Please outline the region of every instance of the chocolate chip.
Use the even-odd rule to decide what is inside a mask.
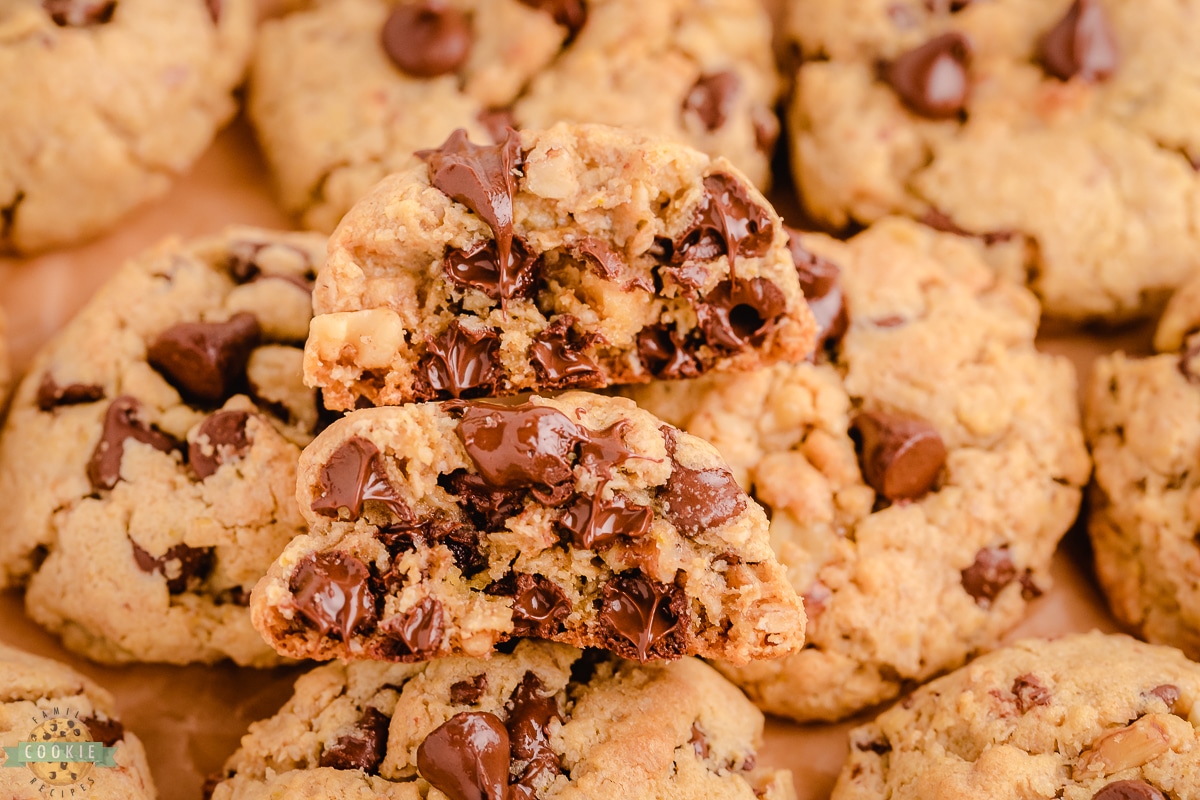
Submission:
[[[858,451],[863,478],[876,492],[891,501],[917,499],[931,490],[946,460],[946,448],[938,432],[925,421],[904,415],[879,412],[862,412],[852,420],[852,430],[859,444]]]
[[[736,259],[763,256],[769,249],[775,235],[769,210],[750,199],[748,189],[737,179],[721,172],[704,178],[706,194],[689,228],[673,245],[673,261],[678,264],[694,261],[711,260],[723,254],[728,255],[731,276]]]
[[[412,657],[416,660],[426,659],[435,654],[440,648],[445,632],[444,612],[441,602],[428,595],[407,612],[382,622],[378,629],[389,638],[389,652],[398,658]]]
[[[1094,794],[1092,800],[1167,800],[1163,792],[1141,780],[1122,780],[1108,783]]]
[[[1119,60],[1116,38],[1102,5],[1095,0],[1075,0],[1063,18],[1040,39],[1038,45],[1038,59],[1049,75],[1065,81],[1077,76],[1084,81],[1093,82],[1101,81],[1111,76],[1117,68]]]
[[[480,476],[461,470],[445,475],[441,480],[449,492],[458,496],[460,506],[477,526],[489,530],[503,530],[507,519],[520,513],[523,509],[526,492],[523,488],[508,490],[491,487]]]
[[[170,594],[175,595],[188,591],[194,591],[206,579],[213,569],[215,558],[213,548],[196,548],[183,544],[176,545],[167,550],[164,555],[156,557],[142,548],[135,542],[131,542],[135,561],[142,571],[148,573],[158,573],[167,578],[167,587]]]
[[[1032,674],[1023,674],[1014,680],[1011,690],[1016,699],[1016,706],[1021,713],[1025,713],[1035,706],[1042,706],[1049,705],[1052,693],[1050,689],[1044,685],[1038,677]]]
[[[571,608],[564,590],[544,576],[513,572],[503,579],[489,585],[485,590],[488,594],[512,597],[513,636],[547,638],[559,632],[560,623],[570,612]]]
[[[684,99],[683,108],[685,112],[697,115],[708,131],[715,131],[723,126],[731,114],[740,90],[740,80],[735,72],[723,71],[717,73],[701,75]]]
[[[396,66],[409,75],[420,78],[432,78],[456,71],[467,61],[473,42],[473,35],[469,19],[462,11],[448,6],[445,0],[428,0],[418,3],[402,3],[393,7],[382,28],[381,41],[383,49]]]
[[[883,69],[883,77],[895,90],[905,105],[918,114],[933,119],[953,118],[965,109],[970,87],[968,72],[971,59],[971,44],[962,33],[949,32],[936,37],[922,45],[899,56]]]
[[[257,320],[252,314],[241,312],[226,322],[212,323],[179,323],[160,334],[147,352],[147,360],[187,401],[210,407],[219,404],[245,385],[248,359],[261,340],[261,329]]]
[[[509,259],[503,272],[499,267],[496,240],[488,240],[480,243],[469,250],[450,249],[443,262],[443,268],[449,280],[457,286],[476,288],[492,299],[504,301],[516,297],[527,296],[536,282],[539,262],[529,256],[526,248],[520,239],[514,239],[511,244]]]
[[[426,354],[422,357],[418,370],[430,387],[430,396],[461,398],[473,395],[494,393],[504,373],[499,364],[500,337],[496,331],[486,328],[472,331],[464,327],[456,320],[441,334],[427,344]]]
[[[386,753],[391,718],[374,707],[367,707],[351,732],[338,738],[334,744],[323,750],[319,758],[319,766],[342,770],[361,770],[369,774],[377,774]]]
[[[358,519],[362,515],[365,502],[374,501],[383,504],[402,521],[412,521],[415,516],[389,480],[383,457],[376,446],[368,440],[356,436],[342,443],[321,469],[318,484],[319,496],[310,504],[313,511],[324,516],[337,517],[341,508],[347,508],[351,519]]]
[[[848,328],[849,320],[845,304],[844,293],[840,283],[840,270],[837,265],[808,251],[802,244],[799,231],[788,228],[789,249],[795,263],[801,287],[809,307],[817,323],[817,346],[818,350],[825,342],[836,342],[843,336]]]
[[[510,739],[512,758],[528,763],[511,788],[512,794],[511,800],[534,799],[537,785],[562,772],[558,757],[550,746],[548,728],[553,720],[563,721],[555,695],[546,693],[544,684],[534,672],[527,671],[511,696],[507,727]]]
[[[962,586],[981,608],[987,609],[1003,589],[1016,578],[1016,571],[1007,547],[991,547],[982,549],[978,552],[972,565],[962,571]]]
[[[599,620],[609,637],[607,647],[622,658],[636,658],[642,662],[655,658],[671,657],[680,651],[687,631],[683,616],[686,611],[686,599],[677,587],[658,584],[636,571],[616,575],[603,586]]]
[[[453,704],[462,705],[473,705],[477,703],[488,687],[488,678],[485,672],[468,679],[456,682],[450,686],[450,699]]]
[[[56,24],[61,27],[82,27],[107,23],[112,20],[118,0],[42,0],[42,6]]]
[[[656,377],[664,379],[683,379],[696,377],[704,371],[699,361],[683,336],[678,333],[673,327],[657,324],[642,329],[637,335],[637,347],[640,361],[644,368]]]
[[[1149,691],[1149,694],[1159,699],[1165,704],[1169,711],[1173,711],[1181,695],[1179,688],[1171,684],[1164,684],[1155,687]]]
[[[499,718],[487,712],[463,712],[456,715],[429,734],[417,750],[417,766],[422,778],[452,800],[507,800],[511,752],[508,732]]]
[[[572,39],[586,23],[587,15],[587,9],[585,0],[520,0],[524,5],[545,11],[550,14],[556,23],[567,28]]]
[[[696,308],[700,325],[710,346],[737,351],[750,344],[760,344],[786,310],[786,301],[781,290],[767,278],[724,280],[704,297],[704,303]]]
[[[122,396],[115,399],[107,410],[100,439],[93,452],[87,466],[87,475],[94,490],[111,490],[121,478],[120,470],[125,450],[125,442],[130,439],[146,444],[161,452],[170,453],[178,449],[178,444],[170,436],[152,429],[140,419],[141,402],[130,396]]]
[[[624,433],[632,424],[627,420],[621,420],[600,431],[585,431],[585,437],[579,447],[579,463],[582,467],[606,480],[612,478],[614,468],[632,458],[639,457],[625,444]]]
[[[500,141],[504,139],[509,128],[515,129],[518,127],[511,107],[482,109],[477,115],[477,119],[489,133],[493,141]]]
[[[91,737],[91,741],[99,742],[107,747],[115,746],[117,742],[122,741],[126,732],[122,723],[114,719],[106,719],[102,720],[94,716],[79,719],[82,724],[86,726]]]
[[[369,586],[370,572],[363,562],[350,554],[338,551],[312,553],[301,559],[291,578],[290,589],[294,596],[295,610],[324,636],[335,635],[346,643],[353,634],[374,626],[377,619],[374,596]]]
[[[205,419],[201,424],[193,441],[189,443],[188,461],[197,476],[202,480],[214,474],[221,465],[244,457],[250,450],[252,443],[247,433],[247,424],[252,414],[244,411],[219,411]]]
[[[540,502],[559,506],[571,496],[574,479],[569,458],[584,435],[570,419],[556,409],[527,403],[516,406],[500,406],[474,402],[467,406],[457,428],[458,435],[483,480],[491,487],[501,489],[528,488]]]
[[[880,739],[874,739],[867,741],[861,741],[855,742],[855,748],[861,752],[872,752],[878,755],[884,755],[892,751],[892,747],[888,741]]]
[[[44,373],[37,392],[36,402],[39,409],[44,412],[49,412],[58,407],[96,402],[104,398],[104,388],[98,385],[77,383],[61,386],[56,382],[50,373]]]
[[[590,497],[579,496],[558,521],[558,526],[569,534],[573,547],[581,549],[601,550],[611,546],[622,536],[636,538],[647,534],[654,517],[653,510],[648,507],[629,504],[626,498],[618,494],[611,500],[603,499],[598,495]]]
[[[583,352],[594,342],[594,336],[579,336],[571,327],[575,320],[569,315],[562,315],[553,320],[548,327],[536,336],[529,350],[530,359],[544,386],[551,389],[590,388],[605,385],[606,375],[593,360]]]
[[[595,273],[606,280],[613,280],[619,277],[625,270],[627,266],[625,259],[605,241],[597,237],[587,236],[579,240],[573,247],[571,252],[590,265]]]
[[[708,529],[726,524],[746,509],[747,499],[729,470],[722,467],[697,470],[681,465],[676,459],[678,431],[665,425],[659,430],[664,434],[668,454],[672,462],[672,472],[665,486],[660,492],[660,500],[664,503],[666,516],[678,529],[689,535],[696,535]]]
[[[448,525],[434,532],[434,541],[444,545],[451,551],[456,565],[465,577],[469,578],[477,574],[487,567],[488,561],[486,554],[482,552],[479,532],[463,525]]]

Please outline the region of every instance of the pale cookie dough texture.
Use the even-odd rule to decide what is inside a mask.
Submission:
[[[299,11],[265,24],[252,72],[249,111],[276,178],[282,204],[308,227],[330,232],[345,212],[381,178],[403,167],[414,150],[439,146],[454,129],[465,128],[476,142],[503,136],[504,127],[545,128],[559,122],[591,122],[647,129],[731,160],[763,188],[770,178],[769,161],[779,126],[773,110],[780,85],[772,58],[770,21],[758,0],[467,0],[400,2],[392,0],[309,0]]]
[[[1160,354],[1137,359],[1118,353],[1098,359],[1086,399],[1085,422],[1096,465],[1095,481],[1089,492],[1089,530],[1094,547],[1096,571],[1115,616],[1148,641],[1177,646],[1194,658],[1200,658],[1200,591],[1195,576],[1200,573],[1200,554],[1195,533],[1200,522],[1200,342],[1200,280],[1194,279],[1176,292],[1160,321],[1153,344]]]
[[[75,743],[94,741],[105,747],[115,747],[115,767],[104,767],[85,762],[14,765],[5,763],[0,770],[0,791],[7,800],[43,800],[48,797],[87,797],[96,800],[153,800],[157,796],[141,741],[116,718],[113,699],[107,691],[63,664],[0,645],[0,747],[16,748],[20,742]]]
[[[1049,587],[1051,554],[1077,513],[1090,468],[1078,420],[1075,375],[1069,361],[1035,351],[1038,305],[1026,289],[997,279],[982,260],[980,243],[891,217],[844,243],[818,235],[796,235],[796,263],[823,278],[805,287],[826,339],[816,363],[782,365],[748,374],[710,376],[695,382],[654,384],[631,392],[640,405],[718,447],[741,484],[770,511],[772,545],[805,603],[809,624],[805,649],[785,659],[723,669],[765,710],[799,720],[837,719],[898,695],[905,687],[961,664],[974,651],[994,645],[1024,615],[1028,602]]]
[[[512,637],[538,637],[580,646],[600,647],[642,661],[700,655],[743,663],[793,652],[803,644],[805,619],[800,602],[770,548],[767,518],[740,488],[711,445],[668,426],[627,400],[570,391],[558,397],[505,406],[482,402],[454,402],[357,411],[332,425],[303,452],[298,469],[297,501],[312,532],[291,542],[251,596],[255,627],[283,654],[294,657],[418,661],[444,655],[484,656]]]
[[[1025,800],[1029,798],[1061,798],[1065,800],[1159,800],[1196,798],[1200,789],[1200,747],[1196,727],[1200,713],[1200,668],[1175,649],[1145,644],[1127,636],[1095,633],[1069,635],[1055,641],[1027,640],[983,656],[960,669],[917,690],[872,722],[850,732],[850,753],[833,793],[833,800],[923,800],[952,797],[967,800]]]
[[[256,800],[309,797],[331,800],[395,800],[497,798],[553,800],[661,800],[791,800],[794,796],[790,772],[756,767],[756,750],[762,740],[763,716],[731,685],[699,660],[687,659],[669,664],[640,665],[551,643],[525,641],[510,655],[498,654],[487,660],[448,658],[417,665],[333,664],[316,669],[297,680],[295,694],[275,717],[253,724],[212,790],[211,800]]]
[[[253,0],[4,0],[0,5],[0,75],[5,76],[0,101],[0,249],[30,252],[69,244],[108,231],[129,210],[166,192],[175,177],[189,169],[237,108],[231,93],[241,80],[251,51],[256,7]]]
[[[801,290],[781,220],[769,203],[729,162],[664,139],[607,126],[562,124],[545,131],[510,132],[499,145],[473,144],[460,131],[382,182],[347,214],[334,235],[314,293],[315,317],[306,349],[305,375],[309,385],[321,387],[329,409],[645,382],[654,377],[692,377],[709,370],[746,369],[783,359],[802,360],[813,348],[814,323]]]
[[[59,635],[69,648],[102,662],[154,661],[180,663],[230,658],[241,664],[263,665],[279,660],[253,629],[247,607],[250,590],[304,523],[294,502],[296,462],[321,423],[316,393],[301,384],[302,347],[311,315],[309,293],[325,240],[321,236],[232,228],[221,234],[188,242],[168,241],[128,262],[36,357],[16,393],[0,443],[0,491],[8,516],[0,546],[0,584],[27,586],[26,609],[31,618]]]
[[[803,58],[789,115],[795,178],[809,212],[832,227],[869,223],[889,214],[905,214],[986,242],[989,260],[1003,275],[1029,283],[1049,315],[1074,319],[1120,319],[1146,312],[1192,274],[1200,233],[1200,73],[1184,66],[1200,48],[1200,2],[1193,0],[798,0],[791,4],[790,36]]]

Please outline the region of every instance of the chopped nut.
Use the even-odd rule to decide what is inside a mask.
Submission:
[[[1140,766],[1166,752],[1170,745],[1169,728],[1163,718],[1170,715],[1149,714],[1124,727],[1101,736],[1092,747],[1081,753],[1074,768],[1074,779],[1111,774]]]

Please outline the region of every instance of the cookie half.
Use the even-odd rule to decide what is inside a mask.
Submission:
[[[560,125],[547,131],[511,133],[499,145],[476,145],[457,131],[439,149],[422,152],[410,167],[384,180],[346,216],[332,239],[314,297],[315,316],[306,351],[305,380],[322,389],[330,409],[354,407],[644,382],[654,377],[691,377],[713,369],[744,369],[781,359],[801,360],[813,347],[813,323],[798,282],[781,220],[762,195],[724,159],[713,160],[689,147],[616,128]]]
[[[312,532],[290,543],[251,597],[255,626],[280,653],[294,657],[417,661],[454,654],[483,657],[511,637],[534,636],[580,646],[601,647],[643,661],[701,655],[741,662],[786,654],[803,642],[804,612],[770,549],[764,512],[744,494],[712,446],[662,423],[626,399],[572,392],[509,406],[460,401],[358,411],[334,424],[304,450],[296,497]]]
[[[99,661],[213,661],[228,657],[241,664],[265,664],[279,660],[252,629],[247,607],[250,589],[304,524],[294,501],[296,462],[321,423],[316,394],[301,383],[302,348],[310,318],[310,290],[325,238],[234,227],[225,233],[188,242],[169,241],[127,263],[35,358],[16,393],[0,443],[0,492],[10,516],[0,547],[0,583],[26,586],[26,612],[75,650]]]
[[[632,800],[724,798],[786,800],[794,797],[790,772],[755,766],[763,729],[763,716],[730,684],[697,659],[647,666],[553,643],[524,641],[512,652],[487,659],[449,658],[418,664],[337,663],[317,668],[297,681],[295,694],[276,716],[254,724],[211,789],[211,800],[256,800],[279,797],[320,797],[335,800],[381,797],[415,799],[425,794],[457,800],[472,798],[628,798]]]
[[[804,597],[809,623],[805,649],[784,659],[723,669],[766,711],[800,720],[840,718],[896,696],[904,686],[957,666],[978,649],[991,646],[1024,615],[1028,602],[1049,587],[1049,565],[1057,543],[1076,517],[1089,466],[1078,418],[1074,372],[1068,361],[1035,350],[1038,304],[1024,288],[995,280],[976,243],[897,218],[883,221],[844,243],[817,235],[798,235],[792,242],[824,340],[816,363],[781,365],[747,374],[714,375],[691,382],[660,383],[630,391],[642,407],[718,447],[741,485],[769,510],[771,542],[793,585]]]

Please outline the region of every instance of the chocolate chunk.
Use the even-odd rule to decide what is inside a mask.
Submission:
[[[513,572],[503,579],[489,585],[485,590],[488,594],[512,597],[513,636],[547,638],[559,631],[559,624],[570,612],[571,608],[564,590],[544,576]]]
[[[167,550],[163,556],[155,557],[136,543],[131,541],[135,562],[142,571],[148,573],[156,572],[167,578],[167,587],[170,594],[175,595],[188,591],[194,591],[211,573],[215,560],[213,548],[194,548],[184,544],[176,545]]]
[[[463,712],[456,715],[429,734],[417,750],[417,766],[421,777],[452,800],[507,800],[511,752],[508,732],[499,718],[487,712]]]
[[[627,265],[624,258],[605,241],[597,237],[587,236],[576,243],[572,249],[572,253],[589,264],[597,275],[607,280],[613,280],[619,277],[625,270]]]
[[[452,703],[460,705],[473,705],[477,703],[488,687],[488,678],[485,672],[468,679],[456,682],[450,686],[450,699]]]
[[[987,609],[1002,590],[1016,578],[1016,571],[1007,547],[992,547],[982,549],[978,552],[972,565],[962,571],[962,586],[981,608]]]
[[[515,406],[500,406],[474,402],[467,407],[457,429],[458,435],[483,480],[491,487],[502,489],[528,488],[540,502],[559,506],[571,496],[574,478],[569,458],[584,435],[570,419],[555,409],[527,403]]]
[[[261,331],[257,318],[242,311],[226,322],[210,323],[178,323],[160,334],[147,351],[147,360],[187,401],[210,407],[219,404],[245,385],[247,363],[252,352],[260,343]]]
[[[569,315],[563,315],[554,319],[535,339],[529,350],[530,359],[541,380],[546,387],[555,389],[576,388],[589,388],[605,385],[606,376],[596,363],[583,351],[593,343],[594,337],[577,335],[571,328],[575,320]]]
[[[339,737],[334,744],[323,750],[319,758],[319,766],[343,770],[361,770],[369,774],[377,774],[386,753],[391,718],[374,707],[367,707],[351,733]]]
[[[428,382],[432,396],[460,398],[473,395],[494,393],[503,373],[499,363],[500,338],[497,332],[486,328],[474,331],[468,330],[456,320],[441,334],[427,344],[427,352],[422,358],[418,370]]]
[[[117,0],[42,0],[42,6],[56,24],[61,27],[83,27],[107,23],[112,20],[117,4]]]
[[[936,37],[922,45],[899,56],[883,69],[883,77],[892,86],[906,106],[916,113],[932,119],[953,118],[965,109],[970,87],[968,72],[971,59],[971,44],[962,33],[949,32]]]
[[[563,721],[554,693],[545,694],[545,685],[535,673],[527,671],[511,696],[507,727],[510,739],[513,760],[526,761],[526,766],[511,788],[513,800],[534,799],[537,785],[562,772],[558,757],[550,746],[548,728],[553,720]]]
[[[370,571],[362,561],[350,554],[338,551],[316,553],[305,556],[296,567],[290,582],[296,612],[307,620],[322,636],[335,635],[345,642],[354,634],[375,625],[377,618],[375,598],[369,586]]]
[[[550,14],[556,23],[569,29],[570,38],[574,37],[585,24],[587,17],[587,9],[585,0],[520,0],[524,5],[545,11]]]
[[[450,6],[442,0],[426,0],[425,2],[402,3],[393,7],[381,30],[381,45],[394,64],[407,74],[419,78],[432,78],[456,71],[467,61],[473,42],[470,20],[464,12]]]
[[[481,572],[488,564],[487,555],[481,550],[480,533],[464,525],[450,524],[434,532],[434,541],[444,545],[451,551],[456,565],[465,577],[469,578]]]
[[[694,751],[698,759],[707,759],[710,753],[710,749],[707,739],[698,722],[694,722],[691,729],[691,736],[688,742],[693,745]]]
[[[98,491],[112,489],[120,479],[120,471],[125,449],[125,442],[130,439],[146,444],[164,453],[171,453],[180,447],[170,436],[152,429],[140,420],[141,402],[130,396],[121,396],[114,400],[107,410],[100,440],[94,450],[87,466],[87,472],[92,488]]]
[[[579,463],[587,470],[607,480],[612,477],[614,468],[629,459],[639,457],[625,444],[624,433],[632,424],[627,420],[621,420],[600,431],[587,431],[585,439],[579,445]]]
[[[1052,693],[1050,689],[1044,685],[1038,677],[1032,674],[1023,674],[1015,679],[1011,689],[1011,693],[1015,696],[1017,708],[1021,713],[1025,713],[1035,706],[1042,706],[1049,705]]]
[[[385,505],[402,521],[412,521],[415,516],[389,480],[383,456],[375,445],[367,440],[356,436],[344,442],[330,457],[321,470],[318,482],[319,496],[311,504],[312,511],[326,516],[337,517],[342,508],[347,508],[351,519],[358,519],[362,514],[365,502],[374,501]]]
[[[760,344],[786,310],[786,301],[782,291],[769,280],[764,278],[724,280],[705,296],[703,304],[696,309],[700,324],[709,345],[733,351],[740,350],[749,344]]]
[[[859,457],[864,481],[881,495],[891,501],[917,499],[932,490],[946,459],[946,448],[937,430],[923,420],[898,414],[879,412],[862,412],[852,420],[852,430],[859,444]]]
[[[684,337],[673,328],[660,324],[643,328],[637,335],[637,347],[640,360],[644,368],[656,377],[664,379],[683,379],[696,377],[704,371],[692,348],[689,347]]]
[[[494,141],[500,141],[504,139],[509,128],[514,129],[518,127],[511,107],[482,109],[477,115],[477,119],[486,129]]]
[[[717,173],[704,178],[706,194],[689,229],[673,245],[673,262],[682,265],[689,261],[707,261],[724,254],[729,256],[731,276],[736,259],[763,256],[768,250],[773,240],[774,230],[769,211],[751,199],[748,190],[738,179],[723,173]]]
[[[686,599],[680,589],[651,581],[639,572],[633,571],[614,576],[603,588],[600,621],[610,638],[607,646],[622,658],[636,658],[643,663],[652,658],[669,658],[677,655],[687,630],[683,615],[686,611]]]
[[[1038,45],[1038,60],[1049,75],[1065,81],[1077,76],[1084,81],[1095,82],[1105,80],[1116,71],[1119,61],[1118,49],[1115,35],[1102,6],[1097,0],[1075,0],[1063,18],[1040,39]]]
[[[526,492],[523,488],[508,490],[491,487],[479,476],[461,469],[444,477],[445,489],[459,497],[459,504],[477,526],[489,530],[503,530],[507,519],[520,513],[523,509]]]
[[[838,266],[810,252],[802,245],[799,232],[792,229],[787,229],[789,236],[789,249],[795,263],[801,287],[809,307],[817,323],[817,346],[818,350],[825,342],[837,342],[848,330],[849,320],[845,304],[844,293],[840,283],[840,270]]]
[[[520,239],[514,239],[511,244],[507,266],[501,271],[495,239],[481,242],[469,250],[452,249],[447,252],[443,265],[444,271],[451,282],[460,287],[471,287],[482,291],[493,300],[505,301],[514,297],[527,296],[536,282],[539,262],[528,255],[527,249]]]
[[[617,495],[611,500],[606,500],[597,495],[592,497],[579,496],[558,521],[558,525],[569,534],[573,546],[579,549],[601,550],[611,546],[622,536],[636,538],[647,534],[654,517],[652,508],[631,504],[622,495]]]
[[[389,652],[400,658],[411,656],[415,660],[423,660],[435,654],[440,647],[445,631],[444,614],[442,604],[435,598],[427,596],[407,612],[382,622],[379,627],[380,631],[390,639]]]
[[[723,467],[698,470],[683,466],[675,459],[678,431],[665,425],[659,430],[664,434],[668,454],[671,459],[673,469],[666,485],[660,492],[660,498],[664,504],[666,517],[685,534],[694,535],[713,527],[724,525],[745,511],[747,499],[730,471]]]
[[[1169,711],[1173,711],[1181,695],[1179,688],[1171,684],[1165,684],[1154,687],[1148,693],[1161,700],[1167,707]]]
[[[46,412],[52,411],[56,407],[97,402],[104,398],[104,390],[102,386],[90,384],[81,384],[77,383],[61,386],[56,382],[50,373],[44,373],[37,392],[36,400],[39,410]]]
[[[740,90],[740,80],[735,72],[723,71],[718,73],[701,75],[684,99],[683,108],[685,112],[697,115],[708,131],[712,132],[722,127],[730,116]]]
[[[1167,800],[1165,794],[1156,788],[1141,780],[1121,780],[1107,784],[1094,794],[1092,800]]]
[[[115,746],[117,742],[122,741],[126,733],[123,724],[115,719],[106,719],[102,720],[93,716],[80,719],[81,723],[86,726],[90,735],[90,741],[98,742],[108,747]]]
[[[188,461],[197,476],[202,480],[214,474],[221,465],[243,457],[248,453],[252,445],[246,429],[251,414],[244,411],[219,411],[205,419],[198,429],[195,439],[189,444]]]

